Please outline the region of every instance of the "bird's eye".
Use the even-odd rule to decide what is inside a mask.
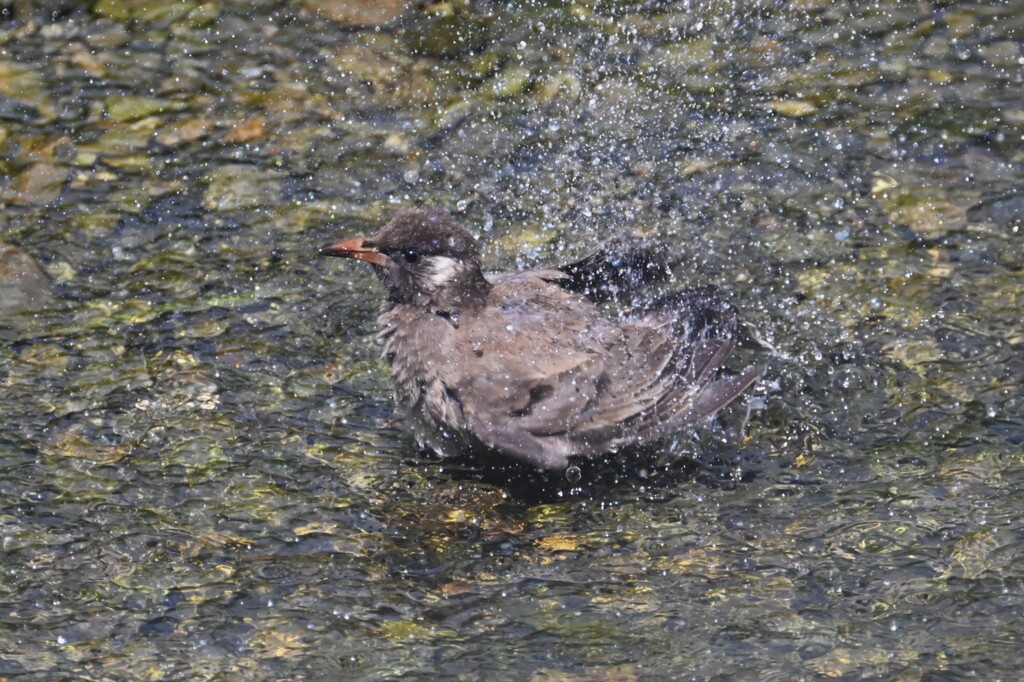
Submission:
[[[410,249],[402,252],[402,256],[407,263],[413,264],[419,261],[420,255],[415,251]]]

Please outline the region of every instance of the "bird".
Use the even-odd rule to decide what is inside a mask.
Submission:
[[[727,372],[723,367],[738,346],[767,353],[774,349],[710,285],[683,289],[638,302],[628,295],[629,306],[615,318],[602,312],[602,303],[664,279],[670,266],[651,255],[663,249],[614,242],[581,260],[560,268],[484,273],[477,241],[449,212],[438,208],[413,208],[400,211],[374,235],[344,239],[321,249],[320,254],[367,262],[387,290],[378,320],[383,359],[391,368],[395,401],[419,444],[443,456],[483,454],[516,461],[540,470],[565,470],[579,461],[596,459],[630,447],[655,443],[705,420],[743,394],[762,374],[764,367],[756,364],[738,372]]]

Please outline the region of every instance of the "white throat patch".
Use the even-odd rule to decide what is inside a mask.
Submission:
[[[428,261],[426,265],[424,278],[431,290],[438,290],[448,285],[456,276],[462,268],[461,262],[455,259],[444,256],[431,256],[426,259]]]

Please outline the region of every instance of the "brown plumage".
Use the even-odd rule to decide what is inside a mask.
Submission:
[[[566,469],[572,457],[593,457],[632,445],[655,441],[705,419],[738,397],[761,375],[760,367],[727,376],[719,370],[737,345],[764,351],[771,350],[710,287],[684,290],[635,307],[632,313],[614,321],[603,316],[593,302],[664,275],[664,266],[649,259],[650,252],[617,244],[617,253],[605,250],[562,269],[483,274],[475,241],[447,212],[433,209],[404,210],[374,236],[345,240],[321,250],[324,254],[366,261],[372,265],[388,291],[379,320],[386,361],[391,365],[397,403],[408,418],[419,441],[443,454],[490,450],[542,469]]]

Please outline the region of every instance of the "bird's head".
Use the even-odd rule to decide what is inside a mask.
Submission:
[[[445,211],[437,209],[409,209],[398,213],[388,224],[371,236],[347,239],[321,249],[320,254],[364,261],[371,264],[388,289],[390,302],[417,305],[451,312],[480,300],[489,287],[480,267],[480,255],[473,237]]]

